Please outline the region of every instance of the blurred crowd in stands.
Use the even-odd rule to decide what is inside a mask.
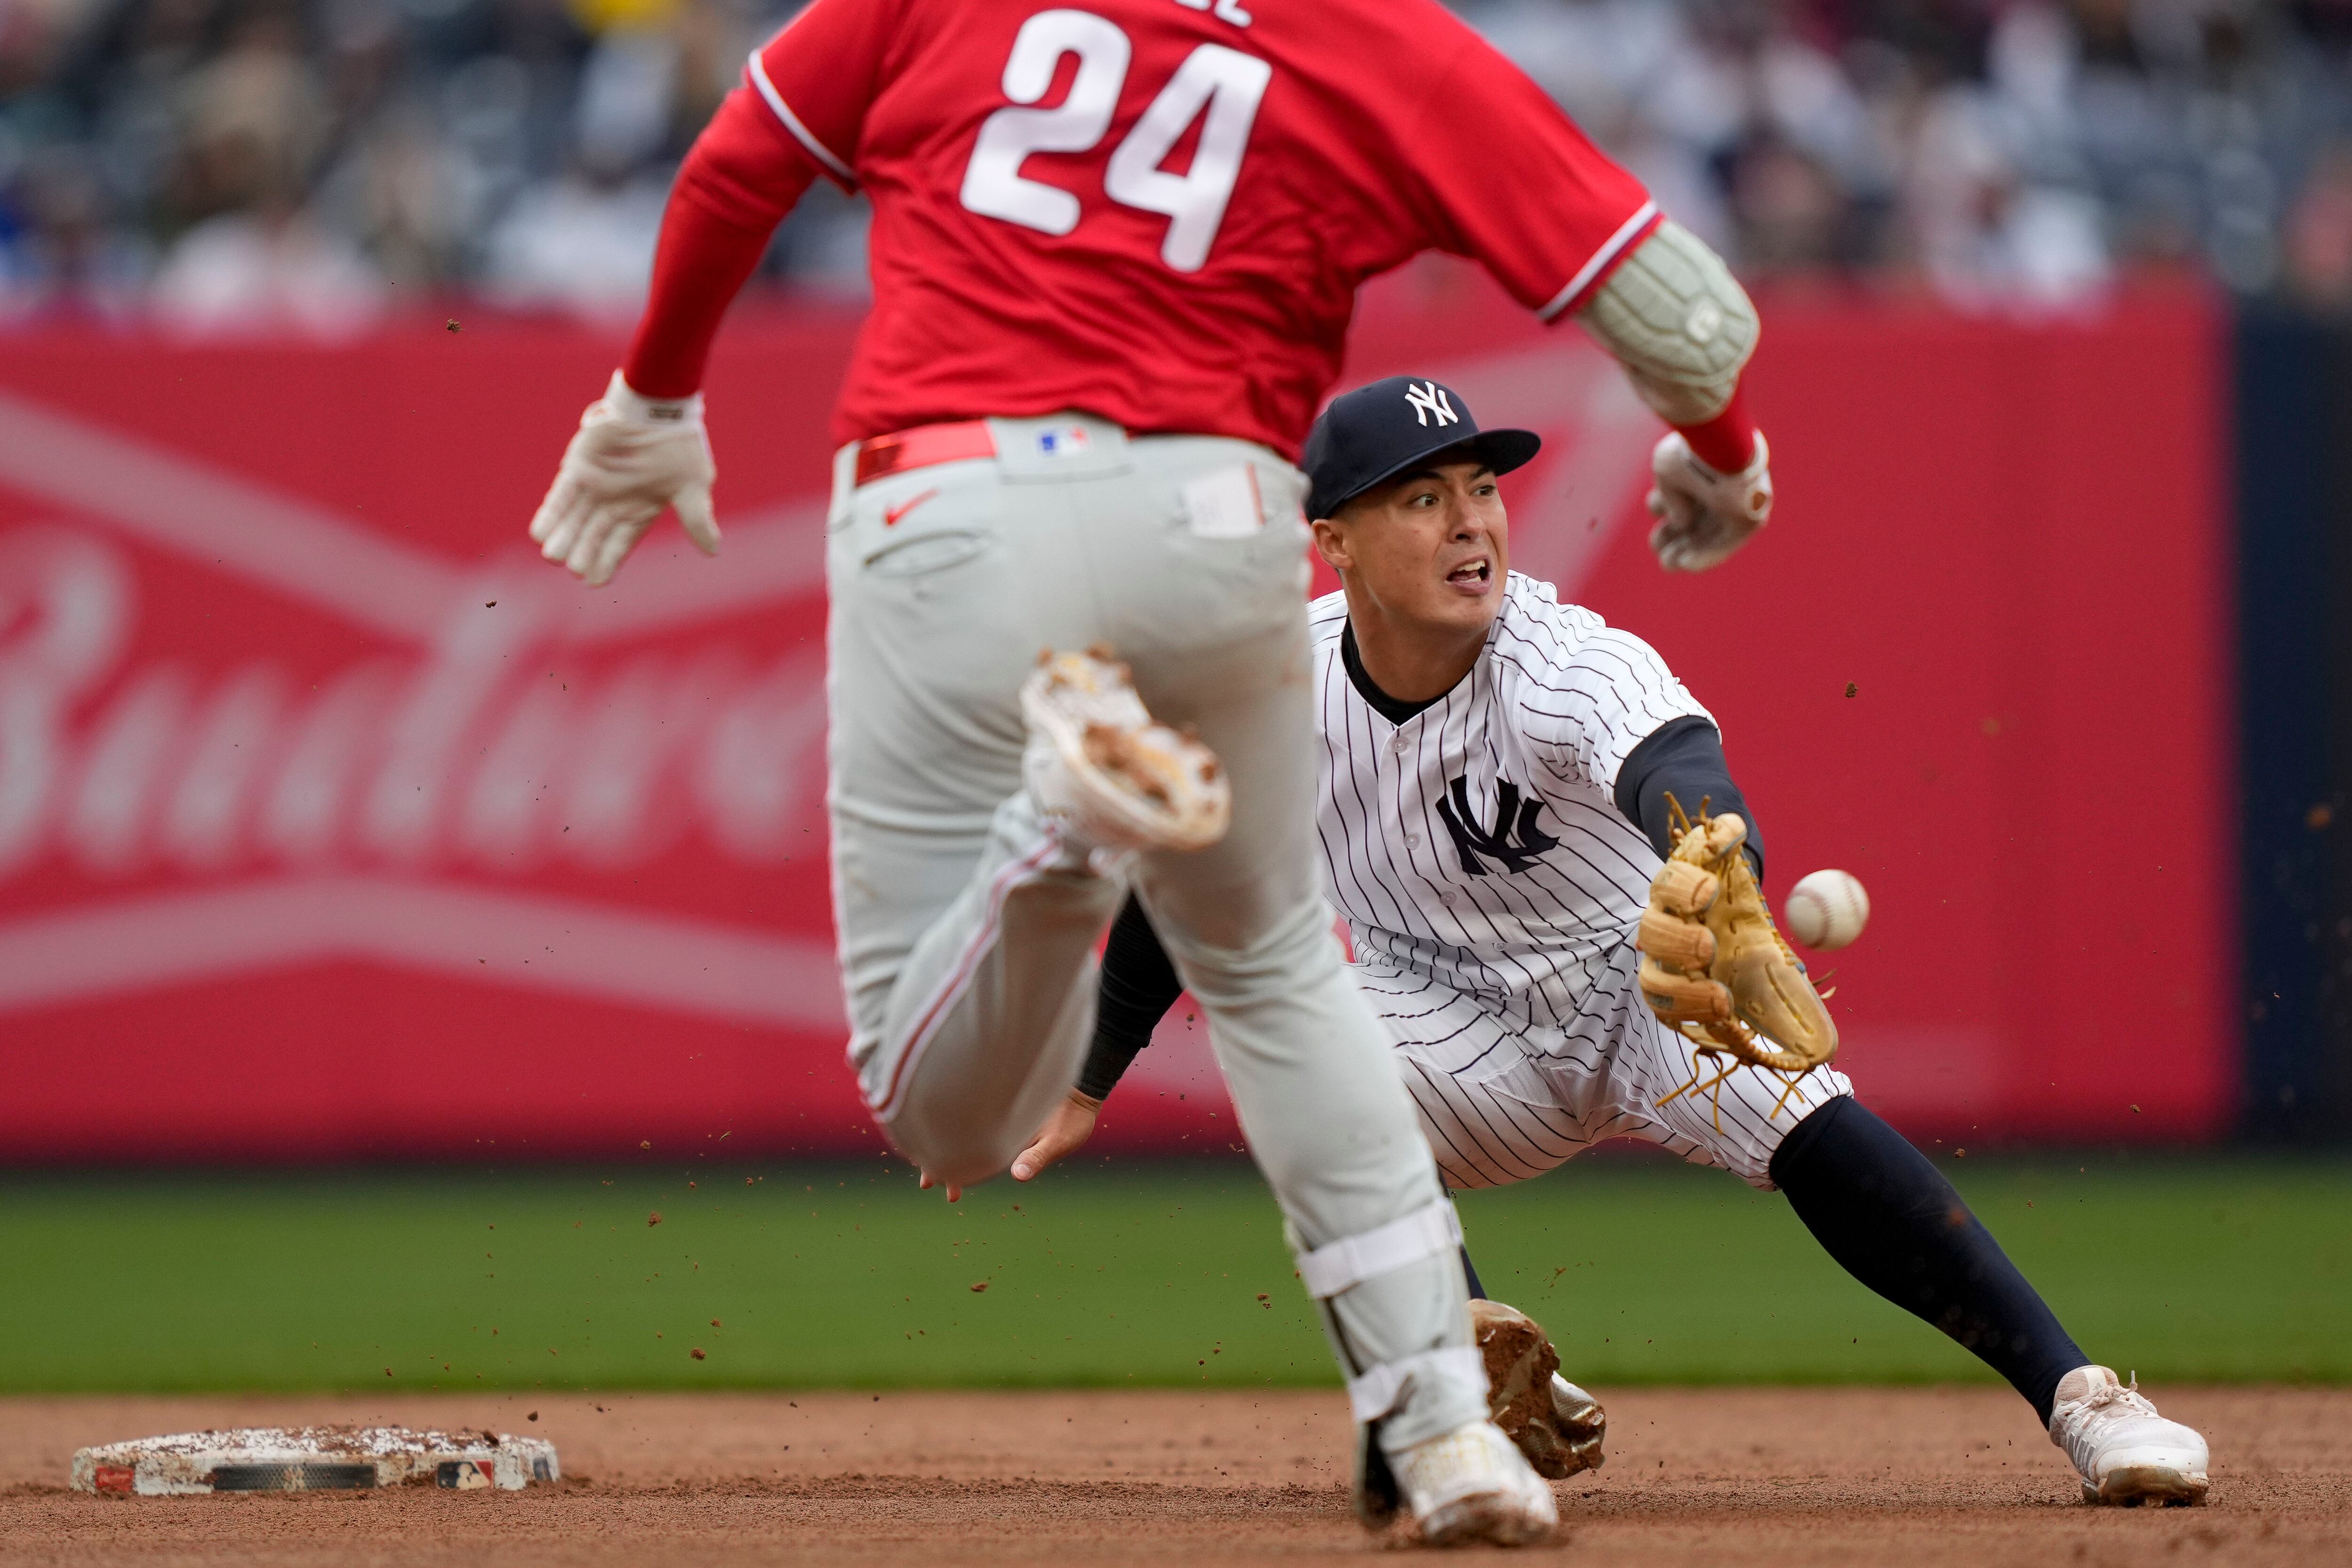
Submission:
[[[744,55],[793,8],[775,0],[0,0],[0,324],[76,317],[203,335],[288,331],[331,338],[453,299],[626,320],[639,304],[667,184],[695,132],[740,77]],[[1664,206],[1760,281],[1929,290],[1967,309],[2053,315],[2092,308],[2120,279],[2147,268],[2200,271],[2242,296],[2284,296],[2352,313],[2352,0],[1455,0],[1461,12],[1647,181]],[[763,270],[776,284],[854,293],[864,287],[863,205],[821,183],[781,233]]]

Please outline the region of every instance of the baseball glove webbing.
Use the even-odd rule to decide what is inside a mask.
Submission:
[[[1720,1131],[1719,1087],[1735,1071],[1750,1065],[1781,1075],[1788,1082],[1771,1114],[1776,1117],[1792,1096],[1804,1100],[1799,1083],[1806,1072],[1834,1058],[1837,1030],[1802,964],[1778,932],[1742,848],[1747,825],[1737,815],[1708,816],[1704,798],[1695,823],[1670,792],[1665,797],[1676,847],[1654,880],[1635,943],[1643,955],[1639,980],[1645,1001],[1658,1017],[1695,1045],[1691,1080],[1661,1100],[1661,1105],[1685,1094],[1711,1093],[1716,1126]]]

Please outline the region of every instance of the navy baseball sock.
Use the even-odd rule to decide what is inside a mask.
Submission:
[[[1769,1174],[1809,1229],[1836,1261],[1869,1289],[1944,1331],[2006,1378],[2033,1406],[2046,1427],[2060,1378],[2090,1361],[1939,1171],[1901,1135],[1853,1098],[1840,1096],[1808,1116],[1787,1136],[1770,1162]]]
[[[1487,1298],[1465,1246],[1459,1249],[1467,1282],[1467,1294],[1471,1300],[1483,1300]]]

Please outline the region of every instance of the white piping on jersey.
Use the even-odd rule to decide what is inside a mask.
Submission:
[[[749,58],[748,72],[752,82],[768,105],[788,130],[814,158],[848,185],[855,186],[857,181],[850,166],[821,143],[787,104],[766,72],[761,50],[755,49]]]
[[[1549,321],[1577,298],[1601,268],[1607,265],[1641,229],[1659,214],[1654,201],[1646,201],[1585,264],[1553,299],[1537,312],[1539,320]]]

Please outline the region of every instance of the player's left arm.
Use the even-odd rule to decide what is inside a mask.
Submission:
[[[1701,570],[1722,562],[1765,522],[1773,504],[1768,447],[1739,398],[1739,379],[1760,335],[1757,309],[1718,256],[1689,231],[1664,217],[1639,181],[1594,145],[1538,85],[1490,47],[1471,35],[1434,79],[1437,90],[1400,137],[1400,156],[1413,170],[1429,227],[1444,247],[1475,258],[1512,294],[1547,321],[1577,319],[1623,367],[1638,395],[1673,427],[1653,452],[1653,549],[1668,570]],[[1507,189],[1498,190],[1490,174],[1499,163],[1512,170]]]
[[[1667,721],[1637,742],[1620,768],[1612,794],[1618,811],[1642,831],[1663,859],[1671,854],[1678,839],[1671,828],[1672,800],[1694,816],[1703,808],[1711,816],[1738,815],[1748,825],[1743,848],[1760,883],[1764,874],[1764,850],[1759,829],[1740,789],[1731,776],[1719,731],[1711,718],[1689,714]]]
[[[1675,847],[1668,795],[1695,817],[1704,803],[1710,815],[1738,814],[1749,821],[1748,857],[1761,877],[1764,849],[1745,797],[1731,775],[1718,726],[1649,644],[1580,606],[1559,605],[1541,584],[1504,621],[1496,647],[1507,658],[1517,727],[1540,767],[1535,787],[1544,793],[1600,791],[1664,858]]]
[[[891,7],[876,0],[816,0],[749,60],[744,85],[729,95],[683,162],[662,219],[647,305],[623,365],[614,373],[604,395],[587,408],[529,531],[543,554],[595,586],[606,583],[665,508],[675,510],[690,540],[709,554],[720,542],[710,499],[716,467],[704,423],[701,384],[708,355],[723,315],[762,257],[775,228],[821,174],[849,185],[865,104],[871,97]]]

